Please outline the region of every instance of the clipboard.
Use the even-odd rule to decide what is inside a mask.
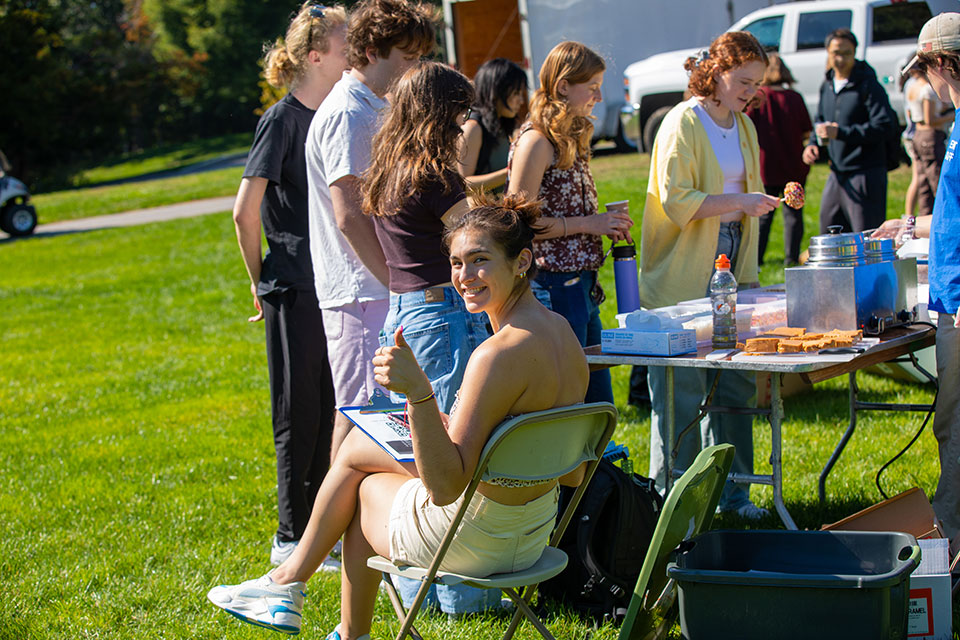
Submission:
[[[405,404],[392,403],[390,398],[377,389],[367,405],[341,407],[339,411],[398,462],[410,462],[414,460],[412,441],[405,417]]]

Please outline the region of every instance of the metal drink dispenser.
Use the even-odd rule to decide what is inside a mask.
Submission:
[[[862,233],[840,233],[840,227],[829,227],[830,233],[811,238],[807,265],[785,269],[788,325],[792,327],[805,327],[808,331],[851,330],[860,329],[869,334],[879,334],[889,327],[914,321],[917,298],[917,271],[915,259],[897,259],[891,244],[875,240],[864,240]]]

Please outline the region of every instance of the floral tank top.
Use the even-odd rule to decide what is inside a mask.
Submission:
[[[537,196],[542,202],[542,216],[558,218],[594,215],[598,213],[598,198],[596,188],[586,159],[578,156],[570,168],[561,170],[552,164],[544,173]],[[566,236],[534,241],[533,245],[538,267],[546,272],[568,272],[586,270],[597,271],[603,262],[602,237],[590,234],[571,234]],[[533,125],[528,121],[522,126],[511,147],[509,154],[507,184],[510,179],[515,144]]]

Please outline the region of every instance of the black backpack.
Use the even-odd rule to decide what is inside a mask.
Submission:
[[[899,118],[896,111],[892,107],[889,102],[889,98],[884,90],[883,108],[887,113],[890,123],[883,133],[883,142],[887,171],[892,171],[896,169],[900,166],[902,157],[904,153],[902,146],[901,136],[902,130],[899,124]],[[861,83],[859,90],[861,102],[865,103],[867,98],[867,90],[866,83]]]
[[[545,598],[561,602],[600,623],[606,621],[621,622],[625,615],[663,504],[652,480],[636,474],[626,473],[605,457],[600,463],[558,547],[567,554],[569,561],[563,572],[539,586],[539,593]],[[560,501],[560,513],[573,494],[574,488],[562,487]]]

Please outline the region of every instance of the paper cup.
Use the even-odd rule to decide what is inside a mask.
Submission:
[[[607,212],[618,212],[629,213],[629,200],[622,200],[620,201],[606,203],[605,206]]]

